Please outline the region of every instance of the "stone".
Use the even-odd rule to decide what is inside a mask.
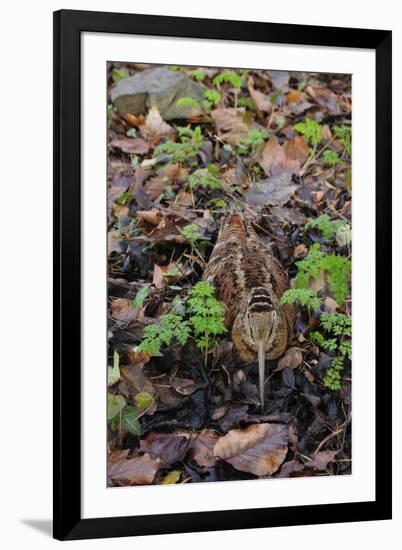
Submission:
[[[185,74],[163,68],[158,68],[142,71],[132,76],[119,80],[111,92],[111,99],[120,114],[130,113],[136,115],[146,113],[151,107],[156,106],[164,120],[186,118],[202,114],[202,105],[177,105],[177,100],[182,97],[190,97],[201,103],[203,99],[203,87],[199,84],[188,78]]]

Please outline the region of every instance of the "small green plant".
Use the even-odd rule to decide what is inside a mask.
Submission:
[[[195,333],[196,344],[200,349],[205,351],[205,356],[207,356],[208,350],[214,342],[217,336],[225,333],[226,329],[224,323],[224,310],[223,306],[215,297],[215,288],[207,282],[200,281],[190,290],[188,300],[188,311],[190,315],[189,319]]]
[[[328,255],[321,251],[319,244],[315,244],[310,247],[308,256],[302,260],[297,262],[298,272],[295,279],[296,288],[302,289],[308,288],[310,279],[319,279],[322,274],[327,277],[332,292],[339,305],[343,305],[349,293],[349,280],[351,272],[351,261],[341,256],[334,254]]]
[[[332,129],[334,135],[341,143],[344,149],[345,153],[349,156],[351,155],[351,130],[350,126],[342,125],[338,125],[340,126],[334,125]]]
[[[221,198],[216,198],[218,199],[213,199],[210,201],[212,206],[216,208],[225,210],[228,208],[228,204],[225,200]]]
[[[203,143],[203,135],[200,127],[198,126],[193,129],[189,126],[184,127],[178,127],[177,129],[180,140],[180,144],[170,140],[163,144],[158,145],[155,149],[156,155],[161,154],[165,154],[174,162],[183,163],[189,158],[196,156]]]
[[[111,74],[113,82],[116,83],[120,80],[127,77],[128,76],[127,72],[117,67],[114,67]]]
[[[179,106],[197,108],[200,106],[199,102],[197,99],[190,97],[181,97],[176,101],[176,105]]]
[[[209,89],[204,91],[205,105],[207,109],[209,109],[214,106],[218,105],[221,100],[221,95],[217,90]]]
[[[309,143],[315,148],[322,140],[321,125],[317,122],[309,117],[305,117],[305,120],[294,125],[293,128],[299,133],[305,136]]]
[[[200,233],[198,225],[194,224],[189,224],[180,229],[181,233],[184,237],[190,244],[193,248],[194,247],[196,242],[202,237],[201,233]]]
[[[236,147],[236,152],[241,155],[245,155],[252,151],[268,139],[268,132],[263,129],[253,129],[248,131],[247,135],[243,136],[239,139],[239,143]]]
[[[218,177],[217,177],[207,169],[208,170],[200,170],[195,172],[189,176],[188,181],[190,189],[193,190],[197,188],[197,187],[201,187],[205,189],[218,190],[222,189],[222,185]]]
[[[219,74],[214,77],[213,82],[214,85],[220,85],[224,83],[227,83],[238,89],[240,89],[242,85],[242,79],[240,75],[233,71],[223,71],[225,72]]]
[[[332,150],[326,150],[324,151],[322,156],[325,164],[329,166],[335,166],[341,163],[341,160],[336,152]]]
[[[342,220],[333,220],[326,214],[322,214],[317,218],[311,220],[305,224],[304,228],[305,230],[312,229],[317,229],[321,231],[323,239],[327,241],[331,240],[337,233],[340,228],[348,225],[346,221]]]
[[[256,109],[255,105],[252,99],[250,98],[246,98],[242,97],[238,99],[238,106],[243,107],[251,111],[255,111]]]
[[[152,356],[160,355],[162,346],[164,345],[169,346],[175,338],[180,344],[184,345],[187,341],[190,335],[190,328],[189,323],[180,316],[172,313],[168,313],[160,317],[158,323],[146,326],[143,333],[143,339],[140,345],[135,348],[135,352],[142,352]]]
[[[131,194],[128,192],[124,192],[114,201],[121,205],[125,205],[129,200],[131,198]]]
[[[193,70],[191,74],[193,78],[199,82],[202,82],[205,78],[205,73],[204,69],[200,68]]]
[[[318,297],[316,291],[310,289],[304,288],[300,288],[296,289],[289,289],[285,291],[281,298],[281,304],[292,304],[298,302],[302,306],[306,307],[312,312],[316,311],[320,307],[322,302]]]
[[[346,358],[351,359],[352,350],[351,345],[352,326],[350,318],[343,314],[339,313],[322,313],[320,317],[320,330],[310,333],[310,340],[327,351],[337,353],[331,363],[331,367],[327,369],[322,383],[331,390],[340,390],[342,386],[341,381],[341,375]]]
[[[143,307],[145,300],[148,296],[150,293],[150,286],[146,283],[137,293],[133,301],[132,302],[132,306],[135,308],[139,308]]]

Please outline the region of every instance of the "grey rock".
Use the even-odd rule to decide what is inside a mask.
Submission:
[[[157,107],[162,117],[166,120],[196,116],[202,113],[201,105],[197,106],[177,106],[177,100],[182,97],[191,97],[201,102],[203,98],[203,87],[190,79],[184,74],[163,68],[156,68],[143,71],[138,73],[133,76],[119,80],[111,92],[111,98],[118,111],[122,114],[129,113],[137,115],[145,113],[153,106]]]

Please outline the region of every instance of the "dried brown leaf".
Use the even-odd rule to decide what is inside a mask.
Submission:
[[[151,458],[149,454],[144,454],[144,455],[129,459],[125,458],[123,454],[119,459],[115,459],[108,462],[108,478],[117,485],[147,485],[152,483],[158,470],[161,466],[161,460],[158,458]]]
[[[145,192],[152,201],[162,194],[165,193],[168,187],[173,185],[177,181],[185,181],[188,176],[188,171],[180,166],[179,164],[170,164],[162,170],[161,173],[147,181],[144,187]]]
[[[159,142],[161,138],[171,137],[175,135],[175,130],[168,124],[164,121],[157,107],[153,106],[149,111],[146,117],[144,124],[140,126],[141,133],[146,140],[155,143]]]
[[[128,323],[129,323],[140,318],[141,314],[141,309],[133,307],[131,299],[123,298],[114,298],[111,303],[111,314],[114,319]]]
[[[193,442],[191,448],[189,456],[198,464],[205,467],[210,468],[214,467],[216,462],[216,457],[214,454],[214,448],[216,444],[219,437],[216,433],[209,430],[203,430]]]
[[[108,255],[112,254],[114,252],[120,253],[122,251],[121,248],[120,244],[121,238],[120,232],[117,230],[113,230],[108,232]]]
[[[132,138],[123,136],[113,139],[109,144],[110,148],[111,147],[117,148],[124,152],[129,154],[133,154],[144,155],[148,153],[151,145],[141,138]]]
[[[255,104],[257,109],[267,113],[271,113],[272,107],[271,98],[259,91],[254,89],[253,79],[252,81],[251,77],[248,82],[248,90],[252,99]]]
[[[258,476],[267,476],[272,474],[277,470],[284,460],[288,449],[289,431],[287,426],[283,424],[276,424],[262,423],[250,425],[246,428],[231,430],[224,436],[219,439],[214,448],[214,455],[219,458],[233,465],[236,469],[254,474]]]
[[[277,367],[275,368],[275,372],[280,371],[286,368],[294,369],[298,367],[302,362],[302,353],[299,348],[294,347],[290,347],[286,352],[284,356],[279,359]]]
[[[220,139],[232,145],[237,145],[240,138],[248,133],[249,125],[245,120],[245,116],[246,112],[244,108],[225,108],[227,109],[219,108],[211,111],[211,116],[216,127]]]
[[[269,176],[274,176],[284,172],[290,173],[299,174],[300,170],[300,161],[294,159],[288,155],[285,147],[280,145],[276,136],[271,136],[262,151],[261,158],[259,162],[265,173]]]

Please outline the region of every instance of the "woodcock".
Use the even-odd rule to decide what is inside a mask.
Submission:
[[[202,278],[215,286],[217,297],[225,306],[225,324],[231,335],[234,345],[242,360],[250,362],[258,358],[259,372],[259,392],[262,408],[264,403],[265,361],[279,358],[286,351],[291,336],[295,315],[294,305],[280,305],[280,298],[289,285],[286,272],[280,263],[260,240],[254,230],[239,213],[228,214],[221,227],[218,238]]]

